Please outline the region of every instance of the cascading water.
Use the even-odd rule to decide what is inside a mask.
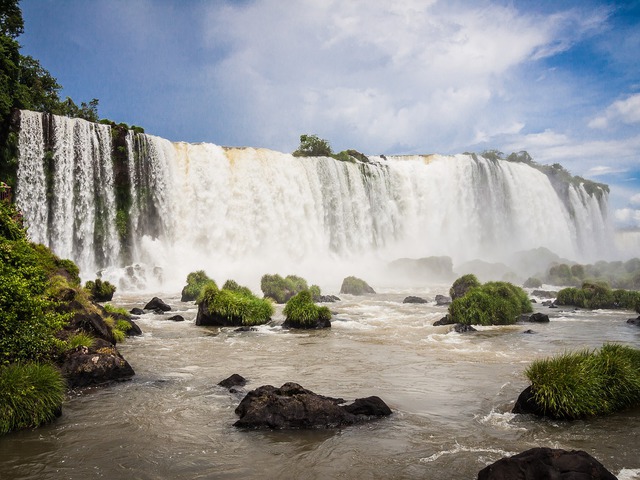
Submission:
[[[127,132],[125,137],[127,190],[130,200],[125,209],[117,202],[110,126],[49,115],[53,133],[49,150],[45,146],[43,114],[23,111],[21,119],[17,201],[23,211],[32,239],[49,245],[58,255],[76,260],[87,279],[98,270],[133,263],[163,267],[163,278],[173,287],[181,286],[188,272],[203,268],[217,279],[259,277],[264,273],[296,273],[306,275],[355,273],[376,261],[388,262],[397,258],[448,255],[458,262],[472,259],[499,260],[514,252],[543,247],[569,259],[590,259],[609,242],[606,195],[592,196],[580,184],[568,186],[568,199],[561,199],[546,175],[528,165],[467,155],[437,156],[370,157],[370,163],[349,163],[327,158],[299,158],[265,149],[225,148],[210,144],[173,143],[155,136]]]

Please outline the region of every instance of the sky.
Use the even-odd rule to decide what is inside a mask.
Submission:
[[[175,141],[208,142],[220,145],[263,147],[285,152],[295,151],[301,134],[315,134],[329,141],[335,151],[352,148],[367,154],[449,154],[498,150],[506,154],[526,149],[539,164],[560,163],[573,174],[610,185],[611,219],[620,228],[640,228],[640,0],[619,1],[575,0],[253,0],[21,0],[26,32],[19,38],[23,54],[35,57],[63,85],[62,97],[70,96],[78,104],[98,97],[100,117],[144,127],[146,132]]]

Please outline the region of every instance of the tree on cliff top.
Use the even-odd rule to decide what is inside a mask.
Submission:
[[[293,155],[297,157],[318,157],[320,156],[331,157],[333,154],[332,148],[327,140],[320,138],[316,135],[308,135],[304,134],[300,136],[300,145],[297,150],[293,152]]]

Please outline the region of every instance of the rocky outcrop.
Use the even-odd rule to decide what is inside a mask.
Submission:
[[[342,406],[343,399],[322,396],[306,389],[295,383],[287,383],[278,388],[270,385],[262,386],[249,392],[240,403],[234,412],[241,417],[233,426],[247,428],[290,429],[331,428],[346,425],[350,425],[375,418],[389,415],[392,413],[388,406],[378,397],[370,397],[356,400],[352,405]]]
[[[435,296],[436,305],[438,306],[442,306],[450,304],[452,300],[451,297],[439,294]]]
[[[525,314],[521,315],[520,319],[521,321],[537,323],[548,323],[550,320],[548,315],[543,313],[538,312],[531,315],[527,315]]]
[[[136,307],[131,309],[130,312],[133,315],[141,315],[145,314],[144,310]]]
[[[403,303],[407,303],[420,304],[429,303],[429,301],[423,298],[415,296],[407,296],[403,301]]]
[[[342,294],[362,295],[367,294],[376,294],[375,290],[365,281],[359,278],[352,276],[346,277],[343,281],[340,292]]]
[[[232,374],[232,375],[223,380],[218,383],[218,385],[228,389],[232,389],[232,388],[245,386],[247,382],[245,378],[238,374]]]
[[[105,340],[96,340],[92,347],[80,347],[66,354],[60,366],[61,371],[66,379],[69,388],[77,388],[104,384],[109,382],[127,380],[135,374],[131,366],[120,354],[115,347]]]
[[[616,480],[615,476],[593,457],[583,451],[569,451],[541,447],[531,449],[511,457],[501,459],[478,472],[478,480],[506,480],[521,479],[526,480],[547,479],[570,480]]]
[[[161,299],[157,297],[153,297],[153,299],[145,305],[144,310],[160,310],[164,312],[170,311],[171,309],[172,308]]]
[[[433,323],[433,326],[435,326],[452,325],[456,323],[454,319],[449,315],[445,316],[439,320]]]
[[[317,303],[333,303],[341,300],[340,298],[334,295],[320,295],[317,300]]]
[[[519,414],[530,414],[543,417],[545,413],[535,400],[532,391],[532,387],[528,386],[525,390],[522,391],[517,400],[512,410],[512,413]]]

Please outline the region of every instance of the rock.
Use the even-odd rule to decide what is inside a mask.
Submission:
[[[69,388],[77,388],[103,384],[109,382],[127,380],[136,373],[131,366],[120,354],[114,346],[103,340],[96,340],[92,348],[82,347],[66,354],[60,368],[62,373],[66,379]]]
[[[175,315],[170,317],[167,319],[173,321],[177,322],[181,322],[185,320],[183,316],[179,315]]]
[[[628,319],[627,322],[628,324],[637,325],[635,326],[640,326],[640,316],[635,319]]]
[[[287,383],[278,388],[269,385],[263,386],[249,392],[234,411],[241,417],[233,426],[248,428],[292,429],[315,428],[329,428],[345,425],[350,425],[369,419],[373,416],[385,416],[391,413],[390,409],[382,407],[385,403],[375,397],[370,397],[366,399],[359,399],[349,406],[341,406],[342,399],[322,396],[306,389],[295,383]],[[348,408],[353,409],[356,413],[349,412]]]
[[[218,385],[228,389],[235,387],[241,387],[246,385],[247,381],[245,378],[238,374],[232,374],[231,376],[225,379],[218,383]]]
[[[447,305],[451,303],[451,297],[450,297],[443,295],[439,294],[435,296],[436,305],[440,306]]]
[[[547,323],[550,321],[548,315],[543,313],[538,312],[529,316],[525,315],[524,316],[524,317],[528,317],[522,321],[524,321],[538,323]]]
[[[92,312],[83,311],[81,312],[76,312],[71,319],[70,326],[72,329],[81,330],[90,334],[95,337],[106,341],[112,344],[116,343],[111,331],[104,321],[103,317],[100,314]]]
[[[508,458],[504,458],[482,469],[478,474],[478,480],[511,480],[515,479],[532,480],[538,479],[579,480],[616,480],[615,476],[593,457],[583,451],[568,451],[541,447],[537,447]]]
[[[403,301],[403,303],[409,303],[420,304],[429,303],[429,301],[423,298],[415,296],[407,296]]]
[[[453,330],[458,333],[476,332],[478,330],[473,327],[473,326],[465,324],[459,323],[455,323],[454,326]]]
[[[300,322],[296,322],[286,319],[282,324],[282,328],[287,329],[316,329],[331,328],[331,319],[318,317],[313,324],[309,325],[305,324],[301,324]]]
[[[336,302],[342,300],[340,298],[334,295],[320,295],[320,297],[318,297],[317,303],[331,303]]]
[[[531,386],[529,386],[524,390],[522,391],[517,400],[512,410],[512,413],[519,414],[530,414],[538,416],[544,416],[544,411],[535,401],[531,390]]]
[[[144,308],[144,310],[156,310],[158,309],[164,312],[172,310],[171,309],[171,307],[158,297],[153,297],[153,299],[149,302],[147,304]]]
[[[343,281],[340,292],[342,294],[362,295],[367,294],[376,294],[375,290],[365,281],[359,278],[352,276],[346,277]]]
[[[234,332],[245,332],[252,331],[256,331],[258,330],[254,327],[248,326],[242,326],[235,329]]]
[[[131,314],[136,315],[141,315],[145,314],[144,310],[139,308],[132,308],[130,311]]]
[[[536,333],[536,332],[530,329],[524,331],[521,333],[528,334],[532,334]]]
[[[537,297],[540,298],[549,299],[556,298],[558,293],[559,292],[553,291],[537,290],[533,290],[531,294],[531,296]]]
[[[452,325],[456,323],[455,320],[453,320],[451,316],[447,315],[446,316],[437,321],[433,323],[433,326]]]

